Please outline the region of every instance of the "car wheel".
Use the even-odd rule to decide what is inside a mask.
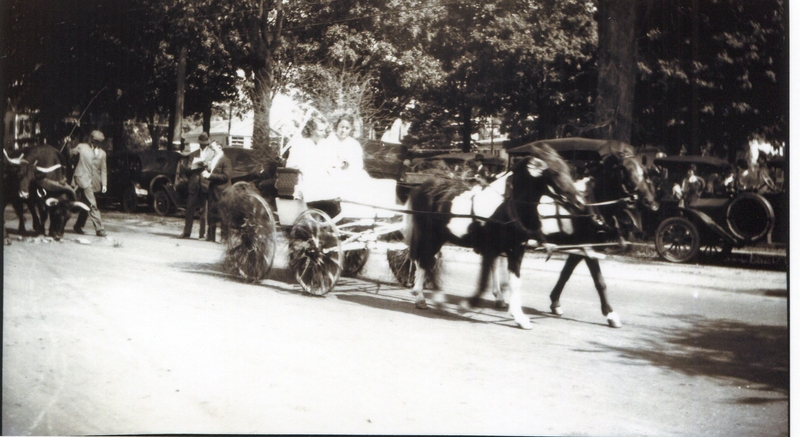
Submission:
[[[156,213],[161,216],[169,216],[174,212],[175,208],[166,191],[162,189],[155,191],[153,203],[153,207]]]
[[[135,188],[132,184],[128,184],[123,191],[121,199],[121,208],[123,212],[130,213],[135,212],[138,206],[138,199],[136,193]]]
[[[733,235],[747,244],[752,244],[760,241],[766,237],[768,233],[772,230],[775,222],[775,216],[774,211],[770,203],[763,197],[755,193],[743,193],[734,199],[728,207],[726,214],[726,219],[729,229]]]
[[[682,217],[672,217],[663,221],[659,226],[656,232],[655,240],[657,253],[664,259],[671,262],[680,263],[689,261],[696,257],[698,253],[700,245],[699,233],[695,225],[688,220]]]

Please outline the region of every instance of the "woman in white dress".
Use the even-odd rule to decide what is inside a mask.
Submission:
[[[330,173],[332,183],[338,193],[338,198],[355,202],[387,208],[396,208],[396,181],[390,180],[372,179],[364,168],[364,161],[363,150],[359,142],[352,137],[353,127],[353,119],[349,116],[343,116],[335,121],[333,132],[319,144],[334,155],[327,155],[333,158],[333,169]],[[342,207],[347,215],[358,216],[366,215],[371,216],[375,214],[375,209],[346,203]]]
[[[289,155],[286,162],[286,167],[298,169],[302,174],[298,187],[305,202],[334,199],[338,196],[337,190],[332,189],[331,175],[335,170],[334,166],[337,159],[333,150],[324,143],[328,125],[323,119],[311,117],[305,125],[300,135],[292,139],[289,148]]]

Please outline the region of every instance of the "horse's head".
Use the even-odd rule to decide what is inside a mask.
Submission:
[[[624,156],[618,161],[617,168],[619,169],[620,185],[624,191],[630,194],[636,194],[639,204],[653,211],[658,210],[659,205],[656,200],[652,184],[650,184],[640,163],[632,156]]]
[[[512,181],[513,188],[512,195],[515,200],[537,203],[542,195],[548,195],[575,213],[585,211],[586,202],[583,194],[574,183],[569,166],[550,146],[544,144],[531,151],[531,155],[519,161],[514,165]]]

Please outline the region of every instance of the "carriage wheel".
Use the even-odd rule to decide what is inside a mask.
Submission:
[[[409,257],[409,248],[402,249],[391,249],[387,250],[387,259],[391,270],[395,278],[403,287],[412,288],[414,285],[416,273],[416,267]],[[424,286],[427,289],[439,289],[439,277],[441,273],[442,262],[441,253],[436,255],[436,261],[434,271],[429,274],[425,279]]]
[[[275,220],[270,208],[261,196],[250,194],[249,198],[252,208],[246,213],[240,226],[232,227],[229,231],[227,242],[226,263],[229,271],[240,275],[249,281],[256,282],[265,279],[272,267],[276,250],[275,231]]]
[[[290,232],[289,254],[289,268],[295,275],[298,282],[306,292],[316,295],[324,295],[333,288],[341,275],[344,259],[338,230],[328,215],[322,211],[315,209],[309,209],[300,214],[296,220]]]
[[[662,258],[671,262],[679,263],[688,261],[692,259],[698,254],[700,242],[699,233],[695,225],[688,220],[682,217],[672,217],[663,221],[659,226],[656,232],[655,241],[657,251]]]
[[[368,248],[362,249],[348,250],[344,252],[343,259],[344,257],[343,263],[342,276],[349,277],[355,277],[360,273],[367,261],[370,253]]]

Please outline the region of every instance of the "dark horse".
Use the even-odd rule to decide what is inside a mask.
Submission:
[[[482,256],[480,279],[476,293],[468,302],[474,306],[485,290],[496,259],[503,254],[507,255],[511,286],[508,312],[519,326],[525,329],[532,327],[529,319],[522,311],[519,281],[521,264],[528,239],[534,239],[540,244],[546,243],[537,209],[540,198],[545,194],[556,197],[576,213],[583,209],[584,200],[571,178],[568,166],[553,149],[546,145],[532,149],[530,154],[514,164],[512,170],[485,187],[477,186],[471,188],[449,184],[445,181],[428,180],[411,192],[407,206],[412,212],[405,233],[409,249],[409,256],[416,266],[415,282],[412,294],[416,296],[416,306],[422,309],[427,308],[423,291],[426,278],[435,267],[436,257],[444,243],[448,242],[473,249]],[[435,291],[432,297],[438,307],[444,302],[444,295]]]
[[[585,177],[577,182],[579,187],[584,186],[590,214],[563,218],[547,219],[543,226],[549,242],[561,245],[584,245],[599,244],[616,241],[625,244],[624,238],[634,231],[641,231],[641,226],[637,208],[648,208],[655,211],[658,207],[652,189],[639,162],[634,157],[634,150],[629,144],[613,141],[604,142],[587,140],[598,147],[602,158],[599,162],[590,164],[586,169]],[[609,303],[606,294],[606,286],[598,261],[601,256],[592,251],[580,248],[576,250],[567,250],[568,255],[565,265],[555,286],[550,295],[552,313],[560,316],[564,313],[559,302],[565,284],[580,261],[585,261],[591,274],[600,299],[602,314],[607,317],[608,324],[613,327],[621,327],[621,321]],[[548,214],[541,209],[544,217]]]

